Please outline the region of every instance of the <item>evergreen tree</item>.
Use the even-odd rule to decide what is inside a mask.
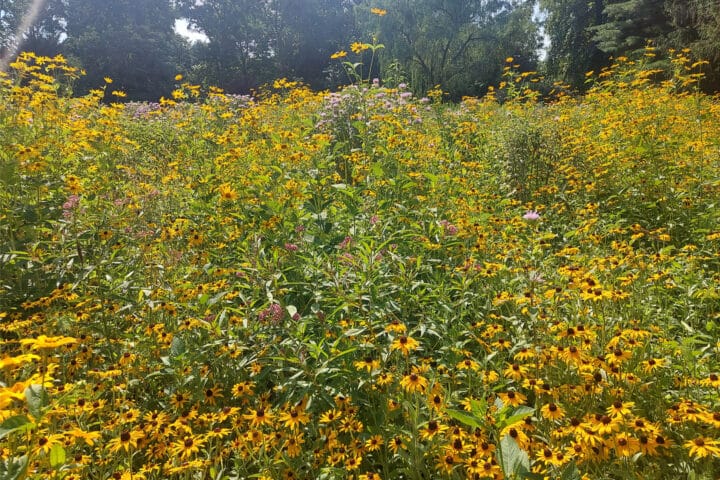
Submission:
[[[720,90],[720,2],[713,0],[667,0],[666,8],[674,30],[669,35],[668,44],[678,50],[685,48],[690,48],[695,56],[710,62],[709,66],[704,69],[705,79],[703,86],[705,90],[714,92]]]
[[[604,19],[603,23],[588,28],[593,34],[593,39],[601,50],[614,56],[634,56],[643,51],[648,42],[663,46],[668,34],[672,29],[669,17],[665,8],[665,0],[607,0],[603,11]]]

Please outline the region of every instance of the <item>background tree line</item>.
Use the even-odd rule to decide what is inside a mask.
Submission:
[[[203,0],[45,0],[38,20],[23,33],[20,48],[46,55],[62,54],[88,72],[74,87],[78,95],[103,85],[103,76],[115,79],[114,88],[126,90],[129,99],[155,100],[172,90],[175,74],[181,71],[190,82],[219,86],[232,93],[243,93],[280,77],[301,80],[316,89],[334,88],[348,81],[338,60],[330,60],[334,52],[346,50],[353,41],[382,43],[384,47],[372,73],[387,83],[407,82],[420,94],[438,84],[454,98],[464,95],[482,95],[490,85],[500,83],[505,59],[512,56],[518,69],[540,71],[549,83],[560,80],[582,91],[586,72],[607,65],[612,57],[640,55],[649,41],[660,49],[690,48],[700,57],[710,61],[704,87],[709,91],[720,90],[720,3],[716,0]],[[0,0],[0,58],[16,54],[16,32],[32,0]],[[191,43],[174,31],[174,24],[180,17],[206,36],[208,41]]]

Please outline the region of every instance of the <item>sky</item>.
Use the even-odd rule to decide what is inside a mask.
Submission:
[[[187,19],[181,18],[176,20],[174,26],[175,32],[193,42],[199,41],[203,42],[207,42],[207,37],[202,33],[192,30],[188,28],[188,23]]]

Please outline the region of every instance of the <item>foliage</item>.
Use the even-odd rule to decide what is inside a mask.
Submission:
[[[256,98],[238,97],[176,79],[179,87],[158,105],[102,103],[103,89],[78,98],[65,97],[58,81],[78,74],[61,59],[24,55],[0,81],[0,342],[0,477],[21,479],[136,478],[141,479],[334,478],[484,478],[637,479],[712,478],[720,468],[719,219],[718,161],[720,110],[717,99],[698,92],[699,65],[677,51],[665,81],[653,84],[657,71],[621,58],[595,76],[585,98],[557,93],[553,101],[540,104],[531,73],[513,71],[513,59],[500,65],[504,81],[484,99],[468,98],[458,105],[444,104],[439,89],[420,99],[404,90],[363,83],[334,94],[319,94],[286,79]]]
[[[607,54],[599,49],[590,28],[603,22],[603,0],[596,0],[589,2],[585,0],[540,0],[540,6],[545,12],[544,30],[549,40],[549,44],[544,69],[550,78],[563,82],[580,91],[585,90],[585,73],[589,71],[596,71],[607,64]]]
[[[637,52],[642,52],[649,41],[663,40],[671,29],[669,19],[665,10],[665,0],[605,0],[605,6],[603,10],[604,22],[589,28],[593,35],[593,39],[603,51],[616,56],[633,56]]]
[[[386,44],[388,57],[401,63],[416,94],[421,94],[440,84],[457,101],[464,95],[478,95],[485,92],[488,86],[497,82],[501,73],[502,59],[513,55],[528,70],[534,70],[537,61],[536,52],[538,46],[537,27],[531,20],[533,2],[489,1],[442,1],[436,0],[408,1],[375,2],[386,14],[380,17],[369,12],[364,15],[365,30],[376,34],[379,41]]]
[[[147,99],[157,100],[168,88],[176,72],[174,44],[179,40],[173,31],[174,16],[168,2],[164,0],[122,0],[110,2],[95,0],[66,0],[66,38],[62,50],[90,73],[80,79],[77,86],[80,95],[103,84],[103,77],[109,77],[115,81],[115,89],[125,91],[128,100]]]

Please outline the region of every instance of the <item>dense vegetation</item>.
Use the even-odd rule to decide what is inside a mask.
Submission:
[[[0,81],[0,478],[76,479],[411,478],[711,479],[720,469],[719,217],[720,107],[716,99],[697,92],[698,68],[683,52],[674,52],[672,73],[656,84],[658,72],[623,58],[588,79],[592,85],[583,99],[556,92],[552,102],[538,103],[532,76],[514,70],[508,57],[501,84],[484,98],[446,105],[439,89],[420,99],[407,90],[364,81],[333,94],[319,94],[284,79],[256,98],[229,95],[183,82],[162,104],[105,103],[102,98],[123,98],[112,79],[83,98],[64,97],[62,85],[78,73],[58,59],[24,55]]]
[[[78,96],[102,84],[102,78],[109,75],[127,95],[126,100],[157,100],[173,88],[172,79],[178,71],[194,84],[219,86],[227,92],[245,94],[278,78],[298,79],[316,90],[335,89],[349,80],[330,58],[333,53],[348,50],[353,41],[385,45],[373,68],[373,76],[382,79],[384,86],[406,82],[417,96],[438,85],[455,101],[466,95],[479,96],[502,80],[502,59],[513,56],[521,71],[540,71],[544,76],[542,91],[547,92],[557,80],[579,90],[585,90],[585,72],[608,67],[617,56],[640,57],[649,41],[662,51],[687,48],[711,63],[705,67],[704,91],[717,91],[720,86],[720,3],[710,0],[207,0],[44,0],[0,0],[0,59],[12,60],[17,47],[47,56],[64,55],[71,64],[88,72],[72,86]],[[206,35],[207,42],[190,43],[173,31],[174,23],[181,18]],[[44,5],[35,23],[17,37],[21,22],[31,3]],[[670,62],[658,56],[657,66],[667,68]]]

